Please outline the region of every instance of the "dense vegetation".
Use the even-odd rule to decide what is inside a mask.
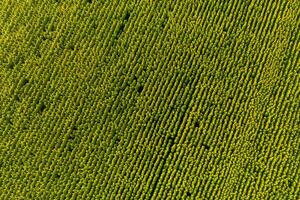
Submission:
[[[138,1],[110,0],[0,0],[0,199],[294,199],[300,199],[300,100],[299,96],[300,48],[300,0],[234,0]]]

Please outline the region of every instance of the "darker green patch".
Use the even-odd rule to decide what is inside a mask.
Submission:
[[[174,144],[175,140],[175,136],[173,135],[168,135],[167,138],[170,143]]]
[[[72,128],[73,131],[77,131],[78,129],[79,128],[75,125],[73,125]]]
[[[169,108],[171,109],[169,110],[175,110],[175,106],[173,105],[172,104]]]
[[[117,35],[122,34],[120,33],[124,32],[125,26],[126,25],[122,23],[118,28],[117,31]]]
[[[269,115],[269,112],[265,111],[267,112],[264,112],[263,117],[265,117],[265,118],[269,117],[270,113]]]
[[[59,179],[60,178],[60,174],[56,172],[53,174],[53,176],[55,179]]]
[[[211,149],[210,148],[210,146],[204,143],[200,144],[207,150]]]
[[[8,124],[13,125],[13,124],[12,120],[8,117],[5,118],[5,119]]]
[[[137,92],[140,93],[143,91],[143,85],[142,87],[141,85],[137,87]]]
[[[134,75],[132,79],[132,81],[137,81],[138,79],[137,75]]]
[[[113,142],[112,140],[113,144],[118,145],[120,142],[120,138],[116,136],[114,137],[113,138]]]
[[[49,25],[49,30],[50,32],[54,32],[56,28],[54,24],[53,23]],[[58,3],[59,3],[59,2],[58,1]]]
[[[44,36],[41,36],[41,39],[44,41],[47,39],[46,36],[42,35]]]
[[[20,96],[16,94],[13,96],[13,100],[20,102],[21,100],[20,101]]]
[[[127,10],[124,16],[123,15],[123,20],[126,21],[128,21],[130,17],[130,12],[128,11]]]
[[[255,78],[256,77],[256,73],[255,72],[251,72],[250,76],[251,78]]]
[[[41,26],[43,31],[47,31],[48,25],[51,20],[52,19],[48,16],[44,17],[44,21],[43,19]]]
[[[71,152],[73,151],[74,147],[70,145],[68,147],[68,151]]]
[[[179,121],[179,123],[177,124],[181,125],[183,123],[184,117],[185,116],[183,112],[180,116]]]
[[[41,113],[46,109],[46,105],[42,102],[38,104],[37,109],[39,113]]]
[[[70,44],[66,47],[69,49],[73,51],[75,50],[75,46],[72,44]]]
[[[20,84],[22,87],[28,84],[29,82],[30,81],[26,78],[22,78],[20,82]]]
[[[113,37],[114,39],[118,39],[122,33],[123,33],[125,28],[125,24],[121,23],[116,29]]]
[[[288,180],[288,187],[292,187],[293,185],[293,181],[292,180]]]
[[[7,66],[8,69],[13,69],[14,67],[14,63],[8,63]]]
[[[41,58],[42,56],[39,49],[35,49],[34,52],[37,57]]]
[[[68,140],[73,141],[75,138],[76,137],[72,134],[71,133],[68,137]]]
[[[164,15],[163,19],[160,24],[160,28],[163,29],[164,29],[169,19],[168,15]]]

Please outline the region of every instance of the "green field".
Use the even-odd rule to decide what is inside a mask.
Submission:
[[[253,199],[300,200],[300,0],[143,0],[0,0],[0,200],[31,199],[36,200],[72,199],[87,200],[94,199],[159,200],[163,199],[240,200]]]

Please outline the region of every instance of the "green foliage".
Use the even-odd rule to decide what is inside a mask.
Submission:
[[[215,1],[164,1],[84,0],[80,1],[70,0],[24,1],[1,0],[0,8],[0,199],[252,199],[299,199],[299,103],[299,42],[300,38],[298,1]]]

